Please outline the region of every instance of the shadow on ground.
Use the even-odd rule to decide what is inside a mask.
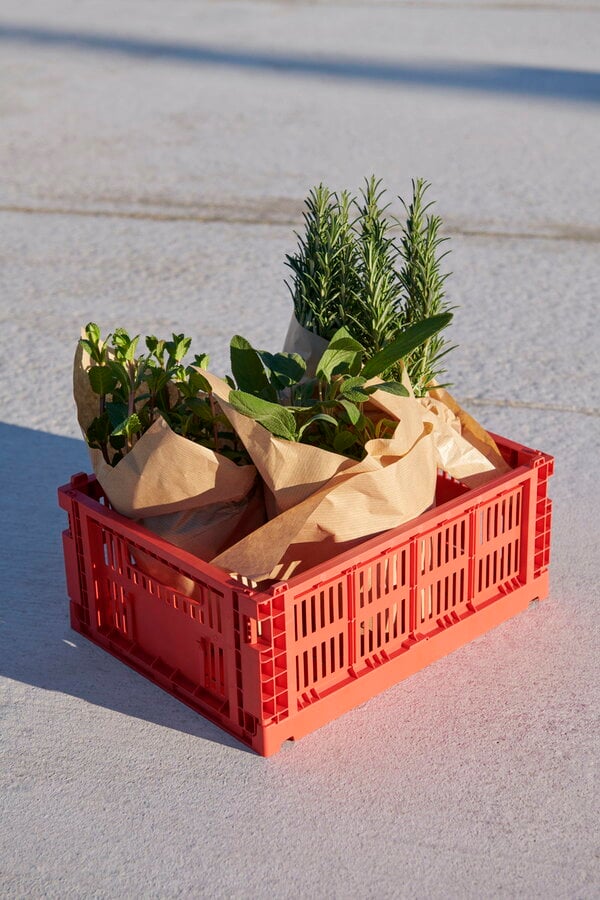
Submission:
[[[2,499],[2,515],[0,519],[0,542],[3,552],[0,562],[0,674],[16,681],[78,697],[90,703],[237,749],[247,749],[233,738],[74,632],[70,630],[62,551],[61,533],[66,526],[66,516],[57,503],[56,489],[76,472],[89,469],[87,452],[83,441],[0,423],[0,495]]]
[[[226,67],[248,70],[275,72],[284,75],[296,75],[361,81],[452,90],[473,91],[575,102],[600,102],[600,72],[529,66],[457,63],[444,61],[436,63],[392,62],[321,55],[280,54],[269,51],[247,51],[192,43],[131,38],[101,33],[42,28],[0,23],[0,41],[4,42],[149,59],[166,60],[178,63]]]

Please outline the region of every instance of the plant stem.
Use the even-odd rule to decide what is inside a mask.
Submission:
[[[215,451],[219,451],[219,440],[217,420],[217,413],[216,406],[213,395],[212,390],[208,395],[211,408],[212,416],[213,416],[212,423],[214,442],[214,447]]]

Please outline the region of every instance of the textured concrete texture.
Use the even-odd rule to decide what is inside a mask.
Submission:
[[[1,804],[0,893],[8,897],[223,897],[592,898],[600,891],[597,839],[598,645],[598,316],[600,288],[600,144],[599,3],[546,0],[249,2],[168,0],[3,1],[0,11],[0,460],[2,510],[0,577]],[[270,759],[262,759],[69,630],[60,538],[65,519],[56,505],[55,488],[88,464],[70,397],[70,364],[79,326],[89,320],[143,332],[188,331],[222,370],[234,330],[272,349],[281,344],[290,312],[282,257],[294,244],[303,195],[319,179],[335,187],[355,187],[374,171],[397,193],[407,194],[412,176],[428,177],[453,243],[451,297],[458,305],[451,370],[456,393],[489,428],[557,456],[551,598]]]

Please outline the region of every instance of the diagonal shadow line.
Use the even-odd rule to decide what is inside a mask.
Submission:
[[[285,55],[266,51],[249,51],[211,47],[207,45],[122,37],[102,33],[82,32],[5,24],[0,26],[0,41],[49,46],[147,59],[170,60],[186,64],[228,67],[249,70],[275,72],[285,75],[299,75],[455,90],[487,92],[574,102],[600,103],[600,73],[592,71],[498,64],[443,62],[436,63],[400,62],[384,62],[371,59],[353,59],[336,56]]]

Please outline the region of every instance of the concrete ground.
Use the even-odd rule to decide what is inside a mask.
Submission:
[[[597,745],[598,517],[600,222],[600,3],[594,0],[256,2],[169,0],[4,0],[0,9],[0,474],[2,499],[0,581],[1,798],[0,893],[7,897],[224,897],[591,898],[599,894]],[[450,293],[457,310],[451,371],[457,396],[491,429],[556,455],[552,588],[549,600],[265,761],[69,630],[60,537],[65,518],[56,505],[55,488],[87,465],[70,395],[70,363],[80,325],[90,320],[143,332],[188,331],[222,370],[233,331],[274,349],[282,341],[290,311],[282,258],[292,249],[303,196],[316,181],[355,189],[371,171],[383,177],[393,193],[407,195],[412,175],[428,177],[452,242]]]

